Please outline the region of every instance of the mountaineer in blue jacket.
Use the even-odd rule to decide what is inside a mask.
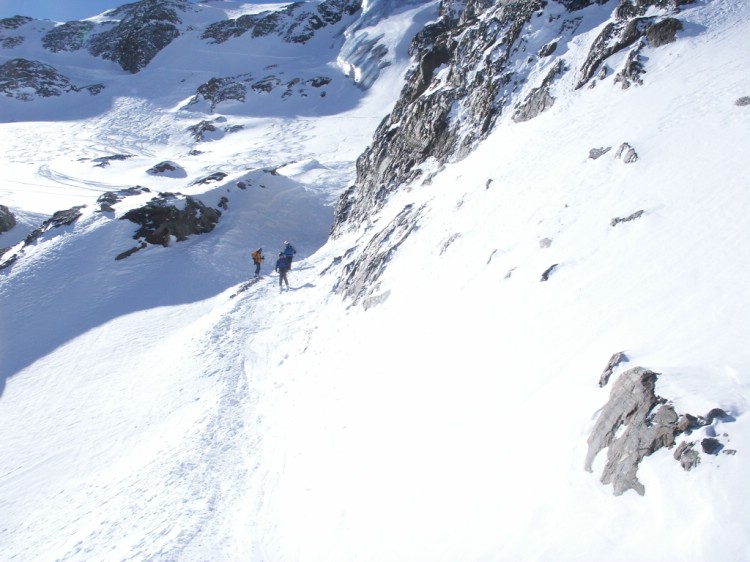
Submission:
[[[285,247],[283,253],[288,263],[287,269],[291,271],[292,262],[294,254],[296,254],[296,250],[288,241],[284,241]]]
[[[289,289],[289,283],[287,277],[287,273],[289,269],[287,258],[283,252],[280,252],[275,267],[275,271],[279,273],[279,282],[280,292],[283,288],[282,282],[286,282],[287,290]]]

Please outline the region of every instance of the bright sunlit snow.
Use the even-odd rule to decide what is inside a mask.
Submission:
[[[408,38],[436,15],[437,2],[409,3],[389,17],[373,12],[344,37],[323,34],[302,51],[267,37],[249,57],[236,41],[209,46],[189,30],[137,75],[84,53],[46,54],[77,83],[108,82],[100,97],[78,92],[27,103],[0,98],[0,203],[14,210],[19,225],[0,236],[0,248],[17,245],[55,211],[86,204],[77,223],[49,231],[0,274],[0,539],[3,560],[367,561],[546,560],[750,560],[747,474],[750,449],[750,286],[747,282],[750,110],[734,101],[749,94],[750,4],[740,0],[715,0],[682,7],[684,30],[675,43],[649,51],[644,85],[624,91],[607,78],[591,89],[574,90],[574,72],[563,77],[555,106],[529,122],[515,124],[507,111],[488,139],[460,162],[425,171],[421,180],[396,192],[369,228],[328,240],[337,197],[355,181],[355,161],[397,99],[407,68]],[[617,496],[599,480],[604,453],[584,472],[587,438],[610,389],[597,387],[599,374],[615,351],[625,351],[630,362],[661,373],[656,390],[680,411],[700,415],[720,406],[735,420],[708,426],[690,439],[717,434],[737,454],[708,456],[687,473],[665,448],[644,459],[637,473],[647,492]],[[146,202],[157,192],[179,192],[215,206],[223,195],[230,201],[214,231],[167,247],[151,246],[117,262],[114,257],[132,246],[136,225],[119,217]],[[359,251],[409,203],[420,209],[419,227],[393,255],[371,303],[354,305],[333,292],[342,270],[331,265],[352,249]],[[199,85],[213,77],[263,72],[271,63],[288,76],[333,76],[325,95],[255,94],[248,102],[185,106]],[[381,35],[391,54],[369,90],[354,85],[333,46],[356,40]],[[280,292],[273,264],[286,239],[298,248],[287,291]],[[187,126],[214,119],[244,128],[198,143],[186,132]],[[118,202],[115,214],[94,211],[100,194],[134,185],[153,191]],[[203,26],[235,2],[208,2],[186,25]],[[156,177],[145,171],[163,160],[178,163],[187,175]],[[258,284],[242,285],[253,274],[250,253],[260,246],[267,255]],[[613,155],[623,141],[637,149],[639,160],[629,165]],[[571,66],[581,65],[588,42],[568,45]],[[228,174],[220,183],[190,185],[217,170]],[[613,2],[581,11],[585,19],[613,10]],[[131,156],[97,168],[92,159],[115,154]],[[587,157],[597,147],[614,147],[598,160]],[[36,35],[18,49],[41,50]],[[0,63],[24,53],[0,51]],[[610,225],[642,209],[638,220]],[[556,263],[547,283],[539,276]]]

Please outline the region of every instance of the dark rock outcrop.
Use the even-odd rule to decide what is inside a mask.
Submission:
[[[25,37],[21,35],[12,34],[13,31],[32,21],[32,18],[24,16],[15,16],[13,17],[0,19],[0,47],[4,49],[11,49],[20,45],[25,41]]]
[[[193,181],[190,185],[203,185],[207,184],[221,181],[228,176],[227,174],[219,171],[220,172],[215,172],[203,177],[199,178]]]
[[[114,205],[126,198],[150,192],[150,188],[139,186],[124,189],[114,192],[106,192],[97,198],[97,204],[99,204],[98,212],[114,212]]]
[[[244,125],[226,125],[226,118],[219,117],[211,121],[204,120],[186,129],[197,142],[202,142],[221,139],[227,134],[236,132],[243,129]]]
[[[678,19],[672,18],[667,18],[650,26],[646,31],[646,37],[649,43],[653,47],[658,47],[676,41],[676,36],[677,32],[683,30],[683,25]]]
[[[82,216],[82,210],[87,206],[81,205],[65,210],[57,211],[48,219],[43,222],[41,226],[30,233],[24,240],[20,247],[11,253],[6,250],[1,257],[0,266],[0,270],[7,268],[17,261],[23,253],[23,249],[33,244],[46,233],[52,229],[71,225]]]
[[[133,157],[133,155],[121,154],[113,154],[115,155],[110,155],[96,158],[92,159],[92,162],[95,162],[95,166],[98,167],[105,168],[109,166],[111,162],[116,161],[123,161]]]
[[[79,92],[86,89],[92,95],[98,94],[103,88],[101,84],[79,87],[73,84],[70,79],[59,73],[54,67],[37,61],[33,61],[21,58],[16,58],[8,61],[0,67],[0,91],[7,96],[23,101],[31,101],[35,96],[46,97],[59,96],[69,92]]]
[[[548,281],[549,278],[552,273],[559,265],[560,264],[555,263],[548,267],[542,274],[540,280],[540,282],[544,282]]]
[[[248,33],[253,37],[262,37],[270,35],[279,35],[286,41],[292,43],[306,43],[313,37],[316,31],[324,27],[338,23],[345,16],[354,14],[361,9],[361,0],[325,0],[313,7],[304,2],[294,2],[279,10],[243,15],[236,19],[230,19],[209,25],[201,37],[212,43],[221,43]]]
[[[165,176],[175,178],[183,178],[187,177],[187,173],[184,168],[183,168],[174,162],[170,161],[164,161],[153,166],[146,171],[149,175],[160,176]]]
[[[85,48],[87,39],[95,28],[94,23],[83,21],[70,21],[55,27],[45,34],[42,38],[42,44],[44,48],[54,52],[67,51],[72,52]]]
[[[750,96],[744,96],[739,98],[735,101],[735,105],[740,107],[745,106],[750,106]]]
[[[108,13],[112,17],[122,17],[119,23],[112,29],[95,35],[89,40],[88,49],[91,54],[117,63],[126,71],[136,73],[143,68],[165,47],[181,34],[178,26],[182,23],[177,12],[191,9],[188,0],[141,0],[141,1],[125,5]]]
[[[235,101],[244,102],[248,91],[248,83],[254,79],[251,74],[243,74],[238,76],[219,78],[213,78],[198,87],[195,94],[183,108],[188,108],[202,100],[208,102],[211,111],[214,111],[217,105],[222,102],[229,101]]]
[[[26,16],[17,15],[12,17],[0,19],[0,30],[13,30],[17,29],[26,24],[34,20],[33,18]]]
[[[614,218],[610,221],[610,225],[613,227],[618,224],[635,220],[639,218],[643,215],[644,211],[643,210],[639,210],[627,216],[622,218],[618,217]]]
[[[7,206],[0,204],[0,233],[6,232],[13,228],[17,224],[16,219],[14,215]]]
[[[132,237],[137,240],[143,240],[150,244],[168,246],[173,236],[178,241],[183,241],[193,234],[202,234],[212,231],[222,215],[220,210],[208,207],[201,202],[189,196],[181,200],[174,194],[161,194],[142,207],[128,211],[121,217],[141,226]]]

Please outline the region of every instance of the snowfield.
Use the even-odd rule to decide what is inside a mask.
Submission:
[[[211,75],[235,75],[246,62],[240,39],[207,48],[194,31],[181,37],[180,51],[165,51],[135,76],[87,55],[66,54],[67,64],[109,81],[102,99],[81,93],[27,103],[0,98],[0,202],[15,212],[19,225],[0,236],[0,247],[14,246],[55,211],[85,204],[80,220],[45,234],[0,275],[0,537],[4,560],[367,561],[750,560],[750,507],[747,480],[750,445],[750,287],[748,283],[750,107],[734,103],[749,94],[750,4],[741,0],[710,0],[683,7],[678,42],[648,50],[644,85],[623,90],[609,78],[576,91],[574,72],[560,79],[555,106],[529,122],[514,123],[508,110],[487,140],[459,163],[424,166],[423,179],[399,189],[369,224],[329,239],[336,198],[355,181],[354,162],[396,100],[408,65],[409,38],[436,14],[438,2],[411,3],[400,9],[376,1],[358,30],[383,36],[392,58],[368,90],[344,77],[336,49],[352,37],[326,35],[302,53],[268,42],[268,52],[284,53],[283,71],[292,76],[323,68],[335,79],[324,98],[255,96],[244,104],[225,102],[213,113],[183,104]],[[660,373],[656,391],[683,413],[703,416],[717,406],[730,414],[688,437],[719,437],[725,449],[687,472],[665,448],[644,459],[637,474],[647,491],[616,496],[599,481],[607,453],[598,454],[591,473],[584,471],[588,435],[611,390],[596,383],[610,356],[619,350],[629,358],[614,374],[639,365]],[[117,262],[115,256],[133,246],[134,224],[120,217],[166,190],[192,196],[213,207],[226,196],[229,205],[213,232],[164,247],[153,245]],[[417,210],[417,227],[392,256],[373,298],[354,304],[337,293],[343,255],[360,251],[408,205]],[[571,67],[579,66],[610,3],[582,10],[587,36],[567,46]],[[280,291],[273,264],[286,239],[298,248],[288,290]],[[185,128],[218,117],[243,129],[198,143]],[[138,185],[153,191],[124,199],[112,214],[95,211],[100,194]],[[165,159],[180,164],[188,177],[154,177],[145,171]],[[225,10],[232,17],[256,9],[238,2],[209,2],[205,10]],[[252,250],[265,252],[262,280],[250,285]],[[625,141],[637,151],[638,161],[629,164],[614,155]],[[228,174],[220,183],[190,185],[216,170]],[[98,168],[92,159],[115,154],[131,156]],[[599,147],[612,149],[594,160],[588,152]],[[266,52],[251,71],[269,65]],[[211,14],[197,12],[195,26]]]

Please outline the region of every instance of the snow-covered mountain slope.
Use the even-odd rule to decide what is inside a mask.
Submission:
[[[750,115],[746,69],[750,8],[743,1],[548,3],[535,7],[472,2],[370,3],[314,48],[269,41],[255,67],[243,69],[239,37],[211,47],[186,31],[135,75],[81,57],[82,73],[101,67],[106,104],[67,104],[83,91],[29,102],[3,98],[0,132],[7,179],[0,196],[19,222],[0,239],[16,242],[17,260],[0,272],[0,426],[0,539],[10,560],[677,560],[750,559],[744,477],[747,471],[750,307],[743,247],[747,234]],[[599,482],[617,442],[593,458],[589,443],[611,413],[608,400],[631,366],[655,371],[655,392],[684,419],[697,418],[675,434],[675,446],[659,448],[610,485]],[[150,244],[121,260],[138,225],[120,218],[162,192],[179,192],[223,211],[212,231],[163,246]],[[287,74],[327,68],[333,83],[315,107],[274,90],[216,103],[193,97],[212,78],[256,73],[277,52]],[[681,22],[673,43],[647,39],[611,52],[590,47],[628,37],[629,25],[644,32],[670,18]],[[298,247],[288,291],[280,292],[272,263],[286,238]],[[77,221],[47,230],[26,246],[21,240],[54,211],[85,204]],[[661,427],[655,409],[639,429],[630,409],[612,429],[620,437]],[[261,281],[248,284],[249,252],[261,245],[267,253]],[[594,68],[595,87],[578,87],[594,52],[608,53]],[[100,194],[143,185],[101,212]],[[690,442],[700,461],[685,470],[674,456]],[[380,35],[393,59],[363,56]],[[626,354],[606,382],[600,375],[615,351]],[[356,88],[344,74],[376,77],[369,89]],[[217,73],[202,57],[205,49],[227,61]],[[180,166],[170,175],[147,172],[163,160]],[[210,2],[211,9],[248,10],[235,2]],[[530,99],[539,101],[531,119],[517,118]],[[412,48],[413,64],[405,56],[410,38],[431,20]],[[717,439],[718,451],[704,452],[703,440]],[[642,453],[636,448],[617,454],[625,461]],[[354,71],[353,60],[378,73]]]

